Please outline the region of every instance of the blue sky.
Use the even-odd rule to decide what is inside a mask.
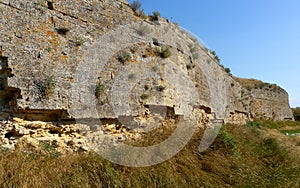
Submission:
[[[142,7],[146,13],[150,14],[155,10],[160,12],[161,16],[169,19],[195,34],[205,43],[207,47],[215,51],[220,58],[223,65],[230,68],[233,75],[246,78],[254,78],[271,83],[275,83],[284,88],[289,94],[291,107],[300,106],[300,78],[299,74],[300,70],[300,0],[229,0],[225,1],[221,0],[154,0],[138,0],[142,3]]]

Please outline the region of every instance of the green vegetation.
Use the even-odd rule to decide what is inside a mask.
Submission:
[[[288,135],[296,134],[300,134],[300,129],[296,129],[294,130],[282,130],[281,132],[284,134],[290,134]]]
[[[124,50],[122,50],[117,56],[118,61],[119,61],[124,64],[129,61],[130,61],[131,57],[131,54],[128,52]]]
[[[219,63],[220,63],[220,59],[216,53],[215,51],[211,50],[210,51],[210,52],[213,56],[215,60]]]
[[[41,148],[45,150],[46,151],[50,151],[48,152],[53,151],[55,150],[55,148],[51,143],[42,141],[42,142],[39,143]]]
[[[216,52],[215,51],[211,51],[211,54],[214,56],[216,56]]]
[[[204,130],[199,129],[185,148],[172,158],[160,164],[143,168],[133,168],[116,165],[104,159],[98,155],[92,152],[88,153],[64,155],[54,155],[52,151],[54,146],[48,143],[43,143],[42,147],[44,151],[39,151],[28,148],[20,147],[15,151],[10,152],[6,151],[0,152],[0,187],[118,187],[158,187],[297,187],[299,180],[300,166],[291,160],[289,154],[284,148],[280,146],[276,138],[265,136],[260,128],[256,126],[240,126],[226,125],[221,130],[217,138],[208,150],[202,153],[197,152]],[[169,137],[175,129],[175,126],[164,126],[156,130],[151,131],[142,135],[140,139],[129,144],[139,146],[145,146],[157,144]]]
[[[190,50],[190,54],[191,53],[194,60],[198,59],[199,57],[199,53],[197,51],[198,49],[196,44],[189,44],[188,46]]]
[[[219,136],[219,137],[224,143],[225,148],[232,151],[233,155],[238,158],[240,157],[240,155],[239,150],[237,146],[237,142],[233,135],[225,130],[226,129],[221,129],[218,136]]]
[[[151,14],[153,14],[152,17],[152,21],[158,21],[160,16],[160,12],[156,11],[155,11]]]
[[[274,122],[273,120],[269,120],[257,119],[259,120],[251,121],[247,122],[247,125],[250,126],[261,126],[271,129],[277,129],[285,127],[293,127],[300,126],[300,122],[290,121],[280,121]]]
[[[249,127],[257,127],[261,126],[260,123],[259,123],[255,121],[247,121],[246,125]]]
[[[49,98],[54,93],[56,85],[56,81],[54,75],[48,75],[44,77],[46,78],[42,78],[34,81],[35,85],[36,88],[39,95],[41,99]]]
[[[147,19],[148,17],[148,16],[142,9],[139,13],[139,17],[141,17],[143,19]]]
[[[167,87],[163,85],[159,85],[158,87],[157,85],[157,91],[160,91],[161,92],[165,90],[166,88]]]
[[[56,81],[54,75],[50,75],[49,77],[48,75],[44,81],[45,90],[44,93],[45,91],[45,96],[49,96],[53,94],[56,86]]]
[[[170,47],[168,46],[163,45],[162,47],[161,45],[160,55],[162,58],[166,58],[170,57],[172,53],[171,52]]]
[[[139,97],[143,100],[145,100],[149,98],[151,96],[148,94],[143,94]]]
[[[293,114],[296,121],[300,121],[300,107],[296,107],[298,108],[292,108]]]
[[[153,31],[151,29],[148,25],[141,24],[136,30],[137,33],[141,36],[145,36]]]
[[[225,68],[226,73],[230,74],[231,76],[231,72],[230,68]]]
[[[217,62],[220,63],[220,58],[217,56],[214,57]]]
[[[99,98],[105,91],[105,85],[100,82],[99,82],[96,84],[95,93],[96,98]]]
[[[191,69],[195,68],[196,65],[191,63],[188,63],[186,66],[187,70],[191,70]]]
[[[85,41],[86,43],[86,40],[82,37],[75,37],[75,41],[74,42],[76,46],[80,46],[84,44]]]
[[[141,8],[142,6],[140,2],[136,0],[135,0],[131,3],[130,4],[131,9],[135,12],[137,12],[141,11]]]
[[[53,48],[49,47],[45,49],[49,54],[52,50],[52,49]]]
[[[39,144],[40,148],[42,149],[41,154],[42,154],[46,155],[45,154],[49,157],[58,157],[62,154],[56,150],[56,148],[57,146],[53,143],[46,141],[41,141]]]

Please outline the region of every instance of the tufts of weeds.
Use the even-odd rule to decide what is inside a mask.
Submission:
[[[153,21],[158,21],[160,16],[160,12],[156,11],[155,10],[152,14],[152,18],[151,16],[152,20]]]
[[[96,84],[95,93],[96,98],[99,98],[104,92],[105,94],[105,85],[100,82],[99,82]]]
[[[142,4],[140,4],[142,3],[136,0],[135,0],[131,3],[130,4],[131,9],[135,12],[137,12],[141,11]]]
[[[163,92],[166,88],[166,86],[162,85],[158,85],[160,86],[157,86],[156,90],[157,88],[157,91]]]
[[[289,126],[291,127],[295,126],[299,126],[300,124],[299,122],[291,121],[274,121],[270,119],[267,120],[263,119],[257,119],[259,120],[255,120],[264,127],[270,128],[272,129],[276,129],[285,127]]]
[[[162,58],[166,58],[170,57],[172,53],[171,52],[170,47],[168,46],[163,45],[162,47],[161,45],[160,55]]]
[[[246,124],[246,126],[251,127],[260,127],[261,126],[258,122],[254,121],[247,121]]]
[[[137,34],[141,36],[145,36],[153,31],[152,30],[148,25],[141,24],[136,30]]]
[[[218,136],[219,136],[224,144],[226,149],[232,150],[231,151],[236,158],[239,158],[240,156],[239,150],[237,144],[237,142],[235,138],[232,134],[228,132],[224,129],[221,129]]]
[[[143,94],[139,97],[143,100],[145,100],[151,97],[150,96],[149,94]]]
[[[34,81],[34,83],[40,98],[43,99],[47,98],[48,99],[54,93],[56,85],[56,81],[54,75],[49,75],[51,76],[47,76],[43,79],[39,79]]]
[[[76,37],[74,42],[76,46],[80,46],[84,44],[86,41],[83,37]]]
[[[140,17],[143,19],[147,19],[148,17],[148,16],[142,9],[139,14],[139,18]]]
[[[117,56],[118,61],[124,64],[129,61],[130,61],[131,57],[131,54],[128,52],[124,50],[122,50]]]

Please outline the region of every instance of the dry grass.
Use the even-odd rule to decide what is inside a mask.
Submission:
[[[235,77],[235,80],[239,82],[242,86],[249,90],[256,89],[267,89],[275,91],[284,91],[284,90],[275,84],[271,84],[263,82],[259,80],[253,79],[249,79],[239,78]]]
[[[277,140],[271,137],[267,137],[259,127],[235,126],[227,125],[222,131],[211,147],[204,153],[200,154],[197,152],[200,140],[204,132],[199,129],[187,146],[173,158],[161,164],[144,168],[135,168],[125,167],[113,164],[103,159],[95,153],[81,154],[76,154],[64,156],[57,155],[54,151],[40,152],[29,151],[21,148],[13,152],[1,152],[0,157],[0,187],[202,187],[289,187],[295,187],[299,186],[299,178],[300,168],[290,158],[287,152],[278,145]],[[160,130],[160,136],[156,139],[157,132],[153,131],[149,134],[143,137],[144,141],[140,145],[146,145],[153,144],[169,135],[175,129],[173,127],[169,129],[165,127]]]

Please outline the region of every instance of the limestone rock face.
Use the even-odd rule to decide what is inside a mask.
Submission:
[[[174,115],[190,117],[194,115],[195,109],[202,112],[196,118],[203,118],[203,113],[208,114],[211,119],[222,120],[226,122],[243,122],[250,118],[260,117],[273,118],[277,120],[294,119],[288,101],[288,94],[282,89],[277,90],[255,89],[249,91],[234,78],[226,72],[207,48],[188,33],[169,21],[161,18],[157,21],[153,21],[136,16],[126,1],[116,0],[105,0],[101,1],[89,0],[0,0],[0,99],[1,119],[7,119],[11,117],[20,117],[27,120],[35,120],[50,121],[96,119],[132,118],[141,124],[137,119],[146,116],[148,110],[154,109],[160,116],[165,117],[169,111],[174,111]],[[27,135],[26,130],[19,129],[18,134]],[[115,130],[113,126],[106,129]]]
[[[19,118],[15,118],[11,121],[2,121],[0,124],[0,138],[1,148],[8,149],[14,149],[17,147],[21,147],[22,144],[26,144],[26,145],[36,149],[55,150],[59,152],[64,153],[79,151],[83,151],[88,150],[88,145],[81,132],[83,129],[78,125],[55,125],[55,124],[38,121],[25,121]]]

